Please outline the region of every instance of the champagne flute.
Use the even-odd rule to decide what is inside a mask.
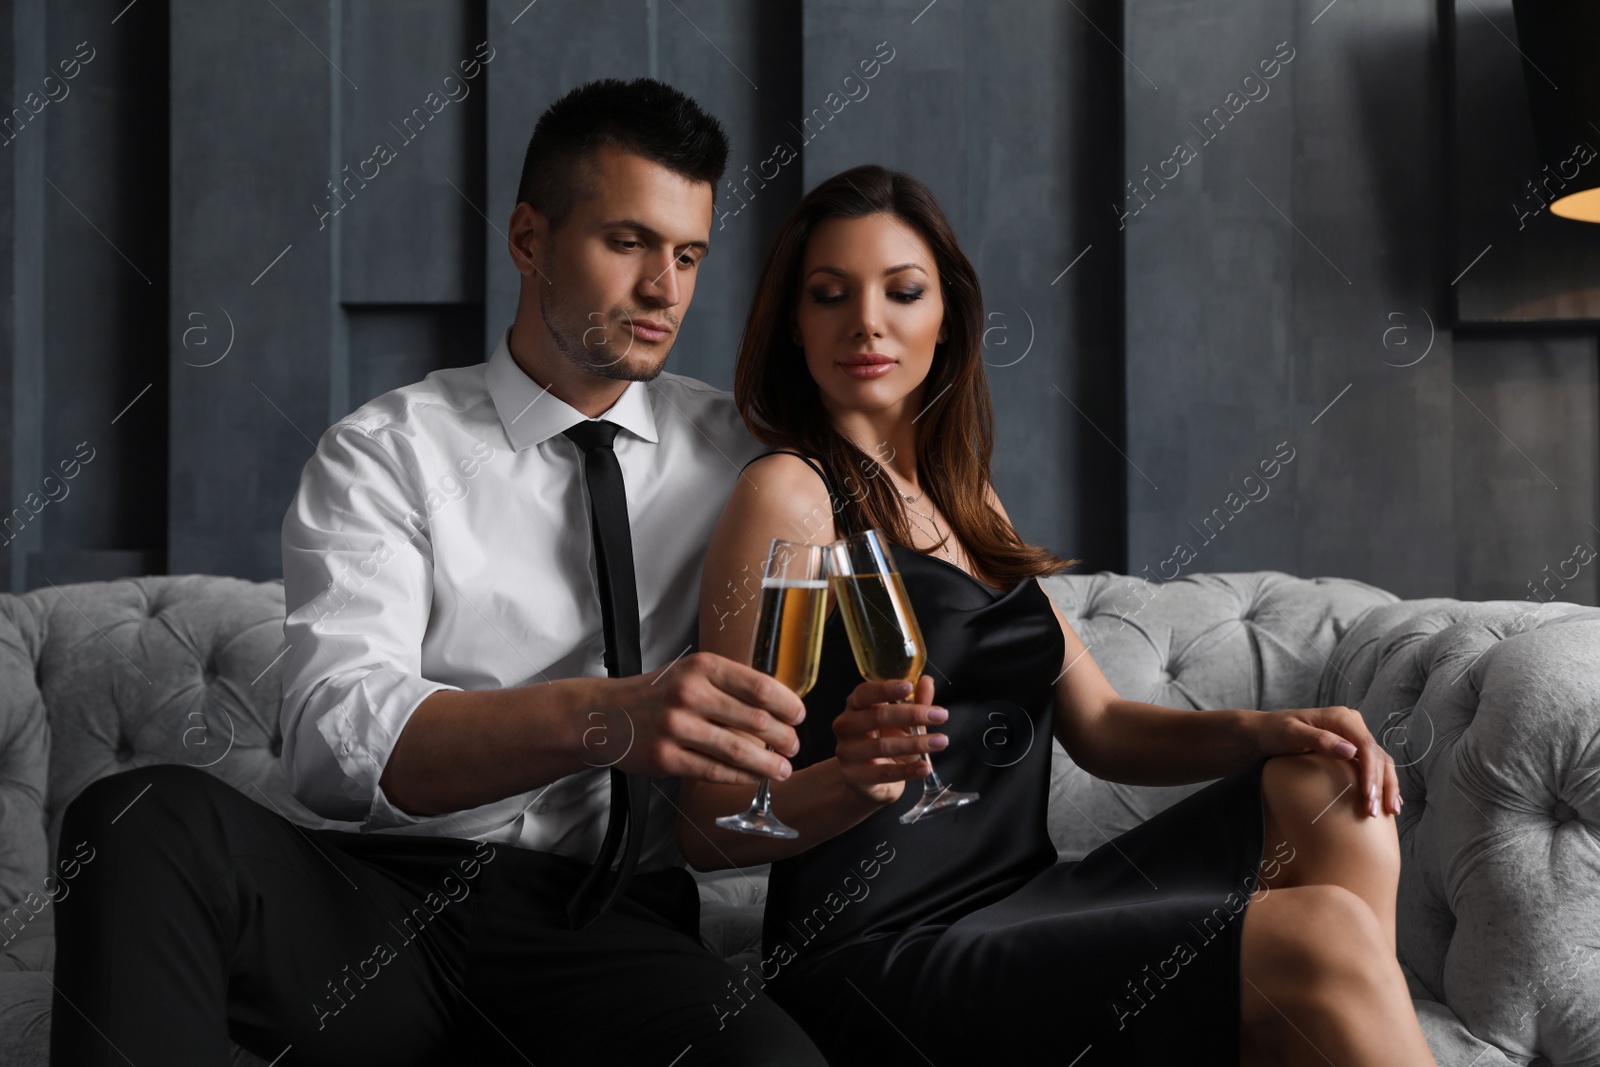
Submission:
[[[749,656],[750,665],[773,677],[802,697],[814,686],[818,673],[824,625],[828,605],[827,558],[824,546],[772,539],[764,569],[758,613]],[[716,826],[749,834],[792,839],[799,835],[771,812],[770,779],[763,779],[749,808],[743,813],[716,818]]]
[[[876,682],[904,680],[916,684],[926,660],[926,644],[901,577],[883,535],[873,528],[830,544],[833,586],[859,671],[866,680]],[[899,818],[901,823],[913,823],[928,813],[961,807],[977,801],[979,793],[956,791],[942,782],[932,764],[931,753],[922,753],[929,765],[922,798]],[[923,726],[911,727],[914,735],[924,734]],[[910,704],[915,698],[915,693],[897,702]]]

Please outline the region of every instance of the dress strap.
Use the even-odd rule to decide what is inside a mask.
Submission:
[[[842,537],[854,533],[849,517],[849,513],[844,500],[836,490],[826,470],[812,458],[798,451],[787,449],[775,449],[756,456],[746,463],[746,467],[757,459],[772,455],[783,453],[797,456],[810,465],[822,480],[828,491],[833,512],[836,532]]]

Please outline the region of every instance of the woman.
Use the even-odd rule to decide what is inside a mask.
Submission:
[[[742,343],[734,389],[749,427],[775,450],[747,464],[708,546],[702,591],[700,648],[743,660],[748,654],[755,612],[741,586],[760,570],[770,538],[822,543],[870,525],[887,533],[929,647],[929,672],[916,683],[861,684],[837,611],[828,618],[819,680],[808,696],[792,773],[773,783],[773,809],[800,834],[794,841],[748,836],[715,827],[713,819],[748,806],[750,785],[682,782],[679,846],[699,870],[773,862],[760,965],[747,971],[746,987],[763,987],[807,1029],[834,1063],[1246,1063],[1433,1064],[1394,954],[1398,789],[1392,764],[1351,709],[1179,711],[1120,699],[1036,578],[1073,565],[1019,539],[990,483],[991,412],[981,357],[982,303],[976,276],[930,192],[913,177],[866,165],[827,179],[798,204],[773,240]],[[1052,734],[1083,769],[1107,780],[1151,785],[1217,780],[1076,862],[1058,862],[1046,830]],[[942,777],[981,800],[904,826],[897,819],[921,792],[927,753],[936,753]],[[1012,746],[999,758],[996,723]]]

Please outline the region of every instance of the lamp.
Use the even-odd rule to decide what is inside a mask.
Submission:
[[[1549,204],[1551,214],[1581,221],[1600,222],[1600,108],[1600,65],[1595,56],[1600,47],[1600,4],[1590,0],[1513,0],[1513,10],[1542,172],[1538,181],[1529,181],[1530,191]]]

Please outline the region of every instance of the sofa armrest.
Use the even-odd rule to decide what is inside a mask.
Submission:
[[[1369,675],[1357,657],[1334,656],[1357,675],[1347,679],[1368,725],[1396,761],[1404,804],[1398,824],[1403,859],[1398,898],[1397,950],[1416,1001],[1440,1006],[1428,1019],[1435,1047],[1488,1043],[1517,1063],[1600,1064],[1600,773],[1600,609],[1553,603],[1439,601],[1409,615],[1389,605],[1397,619],[1361,656],[1371,657]],[[1356,628],[1346,640],[1369,639]]]

